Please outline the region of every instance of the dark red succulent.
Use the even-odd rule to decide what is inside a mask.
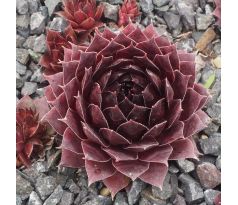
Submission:
[[[140,15],[139,8],[136,2],[136,0],[124,0],[124,2],[119,10],[119,16],[118,25],[120,26],[124,26],[128,25],[131,21],[134,22],[137,16],[138,17]]]
[[[47,77],[49,85],[44,92],[51,108],[45,118],[63,138],[61,147],[62,153],[60,165],[77,168],[85,166],[88,175],[89,185],[101,179],[109,189],[113,197],[120,190],[126,187],[130,181],[138,178],[157,187],[161,187],[168,170],[168,161],[189,158],[196,158],[198,153],[192,135],[205,128],[209,118],[202,110],[209,96],[206,90],[199,84],[195,83],[195,68],[194,55],[177,50],[175,45],[170,43],[165,37],[159,35],[151,24],[143,31],[130,23],[124,30],[117,34],[105,29],[103,33],[97,32],[89,46],[83,48],[73,44],[71,49],[65,48],[63,65],[63,71]]]
[[[42,122],[41,119],[49,110],[48,104],[45,98],[41,98],[33,101],[29,96],[24,96],[26,97],[21,98],[18,103],[16,109],[16,166],[18,167],[22,165],[30,166],[32,158],[43,157],[45,149],[52,144],[52,130],[46,122]]]
[[[216,7],[214,11],[213,12],[214,16],[215,15],[217,19],[217,23],[220,27],[221,25],[221,0],[215,0],[215,5]]]
[[[95,0],[64,0],[63,2],[64,8],[63,12],[62,11],[56,13],[61,16],[67,20],[78,35],[83,36],[87,35],[88,34],[95,28],[103,25],[100,19],[102,15],[103,11],[103,6],[101,3],[98,7]]]
[[[78,44],[78,42],[76,34],[70,25],[65,29],[64,33],[56,32],[58,31],[49,30],[47,31],[46,42],[47,50],[41,58],[39,63],[42,67],[43,65],[44,70],[43,70],[45,74],[52,74],[63,71],[62,70],[62,66],[59,61],[62,61],[64,57],[64,47],[69,48],[71,48],[71,43]]]

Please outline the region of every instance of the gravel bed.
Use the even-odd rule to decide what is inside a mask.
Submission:
[[[215,19],[212,13],[214,9],[213,1],[203,0],[139,0],[141,15],[136,22],[141,28],[153,23],[159,33],[168,37],[172,41],[177,43],[177,47],[192,52],[198,50],[202,36],[210,27],[216,35],[208,44],[202,53],[197,54],[196,59],[197,82],[206,85],[213,75],[215,79],[210,83],[209,88],[211,98],[205,109],[211,120],[209,126],[195,137],[199,150],[202,154],[200,160],[192,160],[188,159],[170,162],[169,169],[162,190],[147,184],[139,180],[134,181],[126,191],[118,192],[113,202],[108,191],[101,182],[94,183],[89,188],[85,171],[68,168],[60,168],[56,166],[59,159],[58,150],[54,148],[48,152],[45,161],[34,162],[31,168],[17,171],[16,184],[17,191],[16,200],[17,205],[97,205],[177,205],[193,204],[202,205],[212,205],[215,197],[221,192],[221,134],[220,103],[221,85],[220,81],[221,69],[219,61],[221,53],[220,30],[215,24]],[[42,69],[38,63],[40,58],[46,49],[45,42],[47,28],[62,32],[68,24],[60,17],[56,16],[53,12],[61,10],[62,0],[17,0],[16,29],[16,99],[18,100],[25,95],[29,95],[33,98],[43,96],[43,89],[47,84],[42,74]],[[105,0],[104,18],[107,25],[113,29],[117,28],[118,9],[123,0]]]

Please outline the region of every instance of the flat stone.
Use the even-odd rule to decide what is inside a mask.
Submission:
[[[16,3],[17,12],[20,14],[26,14],[28,11],[28,2],[25,0],[17,0]]]
[[[203,163],[198,165],[196,169],[196,172],[200,181],[201,185],[205,188],[210,189],[214,188],[220,184],[221,182],[221,175],[220,171],[216,168],[216,166],[210,163],[206,162]]]
[[[63,194],[63,190],[61,186],[62,185],[58,185],[54,191],[46,200],[43,205],[57,205],[60,201]]]
[[[27,0],[28,2],[28,6],[29,12],[30,14],[34,13],[38,11],[39,5],[40,4],[39,0]]]
[[[41,83],[42,82],[45,80],[41,71],[41,69],[37,69],[39,70],[34,71],[32,76],[31,77],[30,81],[33,82]]]
[[[34,48],[33,47],[34,52],[43,53],[46,51],[46,36],[43,34],[42,34],[35,39]]]
[[[31,17],[30,23],[31,33],[34,34],[41,34],[44,30],[45,29],[45,25],[46,17],[44,15],[43,16],[41,12],[36,12],[32,14]]]
[[[186,30],[193,30],[195,27],[195,21],[194,17],[195,13],[194,11],[194,7],[191,3],[191,1],[189,2],[183,0],[180,0],[176,1],[176,7],[178,12],[181,17],[181,19]]]
[[[37,87],[37,83],[29,82],[25,82],[23,88],[22,86],[21,95],[25,96],[26,95],[30,95],[34,93],[36,91]]]
[[[199,0],[199,4],[202,10],[203,9],[204,11],[206,4],[206,0]]]
[[[74,200],[74,194],[70,192],[66,191],[64,191],[62,195],[61,200],[59,204],[60,205],[69,205],[73,204]]]
[[[206,111],[207,114],[215,121],[220,124],[221,120],[221,104],[217,103],[212,104],[211,107],[210,105]]]
[[[57,5],[61,2],[63,1],[61,0],[45,0],[45,5],[46,5],[48,9],[49,15],[50,17],[52,15]]]
[[[143,205],[143,202],[147,203],[145,204],[158,205],[167,205],[167,202],[158,198],[155,198],[152,193],[150,188],[146,188],[148,189],[144,189],[141,193],[141,198],[143,198],[146,200],[140,201],[140,204]]]
[[[174,173],[175,174],[179,172],[179,170],[175,165],[171,164],[169,167],[169,171],[170,173]]]
[[[24,65],[26,65],[29,59],[30,58],[29,53],[26,49],[18,48],[16,50],[16,57],[17,61]]]
[[[148,199],[144,198],[140,198],[139,203],[139,205],[152,205],[152,204]]]
[[[200,183],[188,183],[190,184],[182,185],[182,189],[184,190],[185,196],[185,200],[190,204],[195,204],[200,202],[204,199],[204,195],[203,190],[199,184]]]
[[[16,37],[16,46],[17,48],[22,47],[26,39],[23,37],[17,34]]]
[[[186,173],[187,174],[183,173],[184,174],[180,174],[178,178],[180,182],[181,180],[182,184],[189,185],[187,184],[197,183],[195,179],[190,176],[190,175]]]
[[[16,73],[16,88],[21,88],[24,84],[24,82],[22,78],[19,74],[20,73]]]
[[[47,177],[41,177],[37,178],[36,185],[35,184],[36,188],[36,189],[40,195],[41,199],[44,200],[53,192],[57,185],[56,180],[54,177],[50,176],[45,176]]]
[[[152,186],[152,193],[155,198],[158,198],[166,201],[168,199],[172,196],[172,186],[170,182],[170,174],[167,174],[165,180],[164,180],[162,189],[161,189],[158,187]]]
[[[153,4],[158,7],[161,7],[166,5],[171,1],[169,0],[153,0]]]
[[[192,171],[196,168],[195,167],[194,163],[190,161],[185,159],[186,160],[177,160],[177,164],[179,168],[182,172],[187,173]]]
[[[214,19],[213,15],[211,14],[212,15],[204,14],[196,14],[195,16],[196,22],[196,26],[197,30],[205,30],[213,23]]]
[[[219,155],[216,160],[216,165],[217,169],[221,170],[221,155]]]
[[[16,205],[22,205],[22,201],[20,196],[18,195],[16,195]]]
[[[214,205],[214,200],[218,194],[222,193],[221,192],[216,190],[210,189],[206,189],[208,190],[204,191],[205,201],[207,205]]]
[[[49,15],[47,6],[41,6],[40,5],[39,10],[43,16],[47,19]]]
[[[210,122],[207,128],[203,130],[204,133],[208,135],[212,135],[214,133],[218,132],[220,126],[212,122]]]
[[[130,189],[127,194],[128,198],[128,201],[130,205],[131,205],[135,204],[138,200],[140,196],[140,192],[145,188],[146,184],[142,181],[138,179],[134,181],[133,180],[132,185]]]
[[[108,3],[105,2],[103,3],[104,7],[104,14],[105,18],[107,18],[116,22],[117,22],[118,18],[118,14],[119,6],[117,5],[112,5]]]
[[[37,171],[37,172],[42,173],[48,172],[49,170],[47,166],[47,162],[45,161],[37,161],[39,162],[35,162],[32,166],[34,166]]]
[[[195,46],[195,42],[193,38],[187,38],[182,40],[181,39],[178,43],[177,41],[177,48],[180,50],[184,50],[188,52],[192,52],[194,50]]]
[[[184,197],[183,197],[178,194],[177,194],[174,201],[173,200],[173,205],[186,205],[186,201],[185,201]]]
[[[25,65],[23,65],[17,61],[16,62],[16,69],[17,73],[21,74],[19,75],[24,75],[26,73],[26,69],[27,69]]]
[[[139,0],[139,3],[141,8],[144,13],[148,14],[148,13],[152,12],[152,11],[154,8],[152,1],[153,0]]]
[[[50,24],[49,28],[52,30],[58,31],[59,32],[63,32],[67,26],[68,25],[66,21],[67,20],[65,20],[61,17],[55,17]]]
[[[27,70],[24,76],[22,77],[23,81],[29,81],[32,75],[32,71],[31,70]]]
[[[36,36],[34,35],[32,36],[30,36],[28,37],[23,45],[24,48],[29,49],[33,49],[36,38]]]
[[[32,191],[29,198],[27,205],[42,205],[42,202],[40,198],[36,192],[34,191]]]
[[[114,204],[112,205],[128,205],[126,194],[121,192],[118,192],[116,195],[114,202]]]
[[[64,186],[68,187],[68,188],[72,193],[76,194],[80,192],[80,189],[75,182],[71,179],[66,183],[66,185]]]
[[[33,50],[29,49],[28,50],[30,57],[33,61],[33,62],[38,63],[42,55],[42,54],[34,52]]]
[[[165,12],[163,16],[166,22],[166,23],[168,26],[170,30],[176,29],[179,25],[180,21],[180,16],[175,14],[171,12]]]
[[[23,15],[16,15],[16,26],[18,30],[24,31],[28,30],[28,27],[30,23],[30,16],[27,14]]]
[[[123,0],[109,0],[107,1],[111,4],[119,5],[117,4],[122,4],[123,2]]]
[[[209,137],[210,138],[204,139],[200,139],[199,142],[201,149],[204,154],[210,154],[216,156],[220,155],[221,151],[221,138],[219,134],[214,135]]]
[[[100,195],[98,196],[93,199],[89,201],[88,201],[82,205],[112,205],[112,201],[111,197],[107,197],[101,196]]]
[[[28,198],[31,193],[34,189],[31,185],[30,182],[23,178],[22,176],[17,173],[16,174],[16,194],[22,199],[20,200],[24,200]]]
[[[81,203],[84,198],[85,200],[85,196],[86,198],[88,194],[89,193],[87,189],[88,188],[83,187],[85,188],[82,188],[80,192],[78,194],[74,202],[74,204],[83,204]]]

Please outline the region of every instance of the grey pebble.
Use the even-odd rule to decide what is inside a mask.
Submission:
[[[16,25],[18,34],[19,34],[24,37],[27,38],[29,34],[29,28],[30,20],[30,16],[27,14],[23,15],[16,15]]]
[[[195,167],[194,163],[190,161],[185,159],[186,160],[177,160],[177,164],[181,171],[185,173],[187,173],[192,171],[196,168]]]
[[[36,90],[37,88],[37,83],[31,82],[25,82],[22,88],[21,93],[22,96],[29,95],[33,94]]]
[[[118,192],[116,195],[115,200],[113,205],[128,205],[126,194],[123,192]]]
[[[212,121],[215,121],[220,124],[221,122],[221,104],[219,103],[215,103],[208,107],[207,111],[206,109],[206,113],[214,120]]]
[[[33,49],[36,37],[35,35],[31,36],[28,37],[23,45],[24,48],[29,49]]]
[[[22,201],[20,196],[18,195],[16,195],[16,205],[22,205]]]
[[[75,182],[71,179],[66,183],[66,185],[64,186],[68,187],[68,188],[72,193],[76,194],[80,192],[80,189]]]
[[[34,46],[33,48],[34,52],[43,53],[46,51],[46,36],[43,34],[41,34],[41,35],[35,38]]]
[[[143,12],[147,14],[151,12],[154,8],[152,1],[153,0],[139,0],[140,6]]]
[[[20,14],[26,14],[28,11],[28,4],[27,0],[17,0],[16,3],[17,12]]]
[[[30,57],[29,54],[28,50],[20,48],[17,48],[16,51],[16,55],[17,61],[24,65],[26,65],[29,60]]]
[[[171,12],[165,12],[163,16],[166,22],[166,23],[168,26],[170,30],[176,29],[179,25],[180,21],[180,16],[175,14]]]
[[[23,81],[29,81],[32,75],[32,71],[31,70],[27,70],[24,76],[22,76]]]
[[[178,12],[181,17],[184,27],[188,30],[193,30],[195,27],[195,21],[194,16],[195,14],[194,9],[192,4],[191,6],[191,2],[189,3],[185,3],[187,2],[183,0],[179,0],[177,1],[176,2],[176,7],[178,11]]]
[[[108,3],[105,2],[103,3],[104,7],[104,14],[105,18],[107,18],[116,22],[117,22],[118,18],[118,14],[119,6],[117,5],[112,5]]]
[[[21,74],[19,75],[24,75],[26,73],[26,69],[27,69],[25,65],[22,64],[17,61],[16,62],[16,69],[17,73]]]
[[[29,198],[27,205],[42,205],[42,202],[40,198],[36,192],[34,191],[32,191]]]
[[[115,4],[116,5],[124,3],[123,2],[123,0],[106,0],[111,4]]]
[[[23,37],[17,34],[16,37],[16,46],[17,48],[22,47],[26,39]]]
[[[173,205],[186,205],[186,201],[185,201],[184,197],[180,196],[182,195],[177,194],[173,202]]]
[[[215,164],[218,169],[221,170],[221,155],[219,155],[216,160],[216,163]]]
[[[204,197],[204,195],[203,190],[199,184],[200,183],[194,182],[196,183],[191,183],[184,185],[182,185],[182,189],[184,190],[185,196],[185,200],[190,204],[194,204],[202,201]]]
[[[60,201],[63,194],[63,190],[61,186],[62,185],[58,185],[55,189],[53,193],[46,199],[43,205],[57,205]]]
[[[107,197],[101,196],[100,195],[91,200],[86,202],[87,203],[81,204],[84,205],[112,205],[112,201],[111,197]]]
[[[155,198],[158,198],[166,201],[168,199],[172,196],[172,186],[170,182],[170,174],[167,174],[165,179],[163,183],[162,189],[161,189],[158,187],[152,186],[152,193]]]
[[[188,52],[192,52],[193,51],[195,46],[195,42],[193,38],[187,38],[182,40],[181,39],[178,43],[177,41],[177,48],[180,50],[184,50]]]
[[[25,179],[17,172],[16,175],[16,194],[22,199],[20,200],[24,200],[27,199],[33,190],[34,188],[32,187],[30,182]]]
[[[200,147],[203,153],[206,154],[210,154],[215,156],[219,156],[221,151],[221,139],[220,134],[213,134],[215,135],[208,137],[210,138],[204,139],[200,139],[199,141]]]
[[[153,4],[158,7],[161,7],[166,5],[171,1],[169,0],[153,0]]]
[[[195,16],[196,22],[196,26],[197,30],[205,30],[213,23],[214,19],[213,15],[211,14],[212,15],[204,14],[196,14]]]
[[[44,79],[43,75],[41,71],[41,69],[37,69],[39,70],[34,71],[31,77],[30,81],[40,83],[44,81]]]
[[[210,189],[206,189],[208,190],[204,191],[205,201],[207,205],[214,205],[214,202],[213,204],[215,197],[221,192],[216,190]]]
[[[50,24],[49,28],[52,30],[58,31],[59,32],[63,32],[67,26],[67,24],[66,20],[65,20],[61,17],[54,17],[54,18]]]
[[[48,9],[49,15],[50,17],[52,15],[57,5],[61,2],[63,1],[61,0],[45,0],[45,5],[46,5]]]
[[[142,181],[138,179],[134,181],[133,180],[132,185],[130,189],[127,194],[128,198],[128,201],[130,205],[131,205],[135,204],[138,200],[140,196],[140,192],[145,188],[146,184]]]
[[[31,17],[30,23],[31,33],[34,34],[39,34],[43,32],[45,28],[45,24],[46,18],[41,12],[36,12],[32,14]]]
[[[50,176],[45,176],[47,177],[41,176],[37,178],[36,185],[35,184],[36,188],[36,189],[40,195],[41,199],[44,200],[53,192],[57,185],[56,180],[54,177]]]
[[[60,205],[69,205],[73,204],[74,200],[74,194],[70,192],[66,191],[64,191],[62,195],[61,200],[59,204]]]
[[[212,134],[217,132],[218,131],[220,126],[212,122],[210,122],[207,128],[204,129],[203,132],[208,135],[212,135]]]
[[[38,1],[40,0],[27,0],[28,2],[29,13],[31,14],[37,12],[39,7],[40,2]]]

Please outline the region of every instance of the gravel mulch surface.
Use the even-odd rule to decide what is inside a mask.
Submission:
[[[134,181],[128,190],[119,192],[116,196],[114,201],[111,200],[110,194],[102,183],[95,183],[88,188],[86,171],[67,168],[57,168],[60,154],[56,148],[49,150],[45,160],[36,162],[29,169],[17,170],[16,176],[17,190],[16,205],[82,205],[172,205],[184,205],[188,204],[207,205],[213,205],[213,200],[221,191],[221,123],[220,114],[221,100],[220,96],[221,90],[221,80],[220,51],[221,45],[219,28],[215,23],[215,19],[212,13],[215,7],[212,0],[138,0],[142,14],[137,23],[141,28],[153,23],[160,35],[165,35],[172,41],[177,43],[178,48],[191,52],[202,51],[196,55],[196,63],[197,81],[209,88],[211,94],[211,98],[205,110],[212,120],[208,127],[202,132],[195,136],[198,147],[202,155],[199,161],[193,160],[182,160],[171,162],[169,166],[169,172],[164,183],[162,190],[138,180]],[[43,88],[47,85],[38,62],[41,56],[46,50],[45,41],[47,29],[63,31],[67,24],[61,17],[56,16],[53,12],[60,10],[62,5],[61,0],[17,0],[16,25],[17,29],[16,42],[16,96],[17,100],[25,95],[29,95],[33,98],[43,96]],[[117,29],[118,6],[123,0],[105,0],[105,22],[113,29]],[[204,33],[211,35],[210,41],[204,37]]]

